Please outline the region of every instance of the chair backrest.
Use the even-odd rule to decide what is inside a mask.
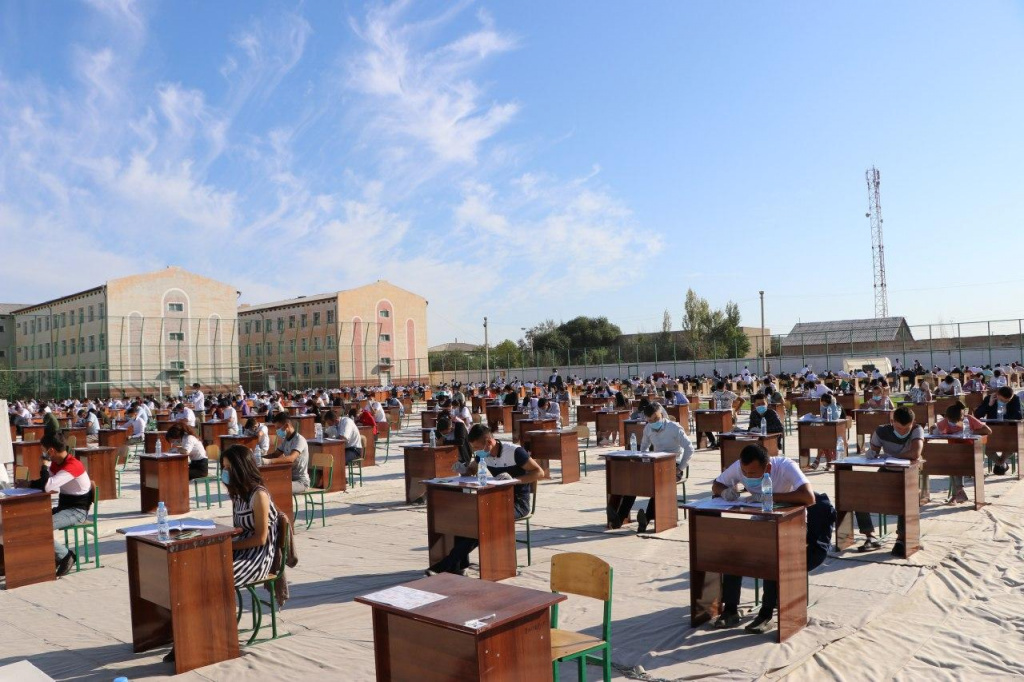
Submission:
[[[584,424],[577,425],[577,434],[579,439],[588,439],[592,436],[588,425]]]
[[[318,470],[321,472],[321,487],[325,489],[331,487],[333,483],[334,457],[328,453],[322,452],[317,452],[312,455],[311,465],[314,476]]]
[[[21,465],[17,465],[15,468],[15,480],[28,480],[29,476],[29,470],[27,466]]]
[[[482,415],[479,413],[474,413],[472,416],[472,420],[474,424],[478,424],[482,423]]]
[[[77,435],[69,435],[66,440],[66,447],[69,452],[73,452],[76,447],[77,443]]]
[[[552,558],[550,576],[550,587],[552,591],[589,597],[603,601],[610,601],[612,592],[612,567],[606,562],[592,554],[571,552],[555,554]]]
[[[360,436],[361,440],[361,444],[363,452],[364,453],[366,452],[367,444],[367,438],[364,434]]]
[[[207,457],[211,462],[219,462],[220,456],[220,446],[216,444],[212,444],[206,447]]]
[[[127,465],[130,454],[130,449],[128,445],[122,445],[116,450],[115,459],[115,467],[123,471]]]
[[[38,438],[38,433],[34,430],[30,430],[23,433],[23,440],[27,442],[35,442]]]

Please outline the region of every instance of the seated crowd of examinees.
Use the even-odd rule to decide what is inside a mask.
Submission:
[[[257,467],[265,459],[291,463],[293,492],[302,492],[310,486],[308,445],[292,415],[279,404],[264,406],[276,438],[271,442],[267,425],[250,417],[240,431],[257,438],[255,449],[235,444],[219,454],[220,475],[232,500],[233,524],[242,531],[233,540],[234,584],[242,585],[268,576],[280,532],[279,515]],[[716,477],[711,486],[712,496],[737,501],[744,490],[757,502],[765,473],[771,479],[775,501],[808,506],[807,570],[820,565],[827,553],[836,512],[825,496],[815,494],[808,479],[794,461],[784,456],[772,456],[759,443],[744,447],[738,460]],[[458,450],[457,472],[475,476],[480,461],[497,480],[514,480],[513,513],[518,520],[530,512],[532,487],[545,473],[524,447],[501,441],[484,424],[473,424],[462,393],[442,397],[436,427],[437,441],[454,444]],[[85,521],[92,503],[92,484],[85,466],[73,455],[59,427],[41,438],[44,463],[36,479],[16,481],[16,485],[59,493],[52,521],[55,530]],[[875,378],[868,406],[892,411],[891,423],[878,427],[869,440],[867,457],[921,458],[924,432],[908,406],[894,407],[885,378]],[[645,421],[640,449],[674,453],[678,480],[684,477],[695,448],[681,425],[669,419],[658,399],[687,400],[672,387],[643,401],[635,416]],[[962,402],[952,403],[933,429],[937,435],[957,435],[967,428],[979,437],[992,433],[983,419],[1022,419],[1021,400],[1008,385],[986,382],[982,388],[989,391],[972,416]],[[346,462],[363,456],[359,423],[374,421],[374,409],[337,412],[325,405],[319,415],[326,437],[345,441]],[[189,419],[189,407],[176,403],[181,420],[168,428],[167,437],[176,451],[188,454],[190,479],[208,475],[207,452]],[[784,427],[772,406],[779,391],[770,379],[752,396],[748,430],[781,435]],[[427,573],[465,573],[478,540],[457,536],[448,555],[427,569]],[[723,629],[738,626],[741,576],[723,576],[723,610],[712,626]],[[777,603],[778,585],[766,580],[761,608],[745,629],[756,633],[768,630]],[[626,496],[611,500],[606,510],[608,528],[621,528],[636,500]],[[856,512],[854,517],[865,539],[859,552],[880,548],[869,513]],[[54,542],[56,574],[65,575],[75,563],[74,553],[58,541]],[[830,390],[817,391],[818,382],[810,382],[821,401],[823,418],[835,418],[842,413]],[[557,403],[543,395],[523,405],[559,420]],[[653,499],[637,512],[637,530],[642,533],[655,523]],[[152,408],[140,402],[124,406],[131,420],[150,417]],[[904,518],[899,517],[893,555],[905,556]],[[963,477],[953,477],[951,503],[966,502]],[[1006,453],[992,453],[995,474],[1007,473]],[[722,402],[733,408],[732,396],[721,395]],[[45,416],[52,406],[35,405]],[[952,396],[956,384],[943,380]],[[716,392],[728,393],[725,383],[716,386]],[[912,400],[927,399],[923,393],[914,393]],[[22,417],[28,404],[17,407]],[[916,386],[924,393],[928,386]]]

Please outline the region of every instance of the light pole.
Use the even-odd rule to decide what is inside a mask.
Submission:
[[[490,374],[489,367],[489,352],[488,329],[488,318],[484,316],[483,323],[485,338],[485,376],[487,381],[489,381]]]
[[[767,373],[767,351],[765,347],[765,336],[764,313],[764,290],[759,291],[760,301],[761,329],[761,341],[762,367],[762,373]]]

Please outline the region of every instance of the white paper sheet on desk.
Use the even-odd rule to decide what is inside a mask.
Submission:
[[[366,595],[365,599],[387,604],[399,608],[411,610],[443,599],[447,596],[402,586],[397,586]]]
[[[728,509],[740,507],[751,508],[760,508],[761,504],[758,502],[738,500],[736,501],[729,501],[719,497],[714,497],[701,500],[692,504],[692,507],[706,509]]]
[[[878,458],[856,457],[847,457],[839,463],[844,463],[860,465],[891,466],[899,466],[906,467],[910,465],[910,460],[899,458]]]
[[[173,531],[178,530],[192,530],[215,529],[215,522],[212,520],[188,518],[184,519],[168,521],[169,530]],[[158,524],[145,524],[123,529],[123,534],[127,537],[133,536],[154,535],[158,534]]]
[[[478,485],[478,480],[476,476],[457,476],[455,477],[447,477],[424,480],[423,483],[430,483],[454,485]],[[515,479],[507,480],[498,480],[491,477],[487,477],[487,484],[492,485],[505,485],[516,484],[519,482]]]

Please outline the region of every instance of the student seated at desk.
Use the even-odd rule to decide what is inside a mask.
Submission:
[[[345,460],[347,464],[362,457],[362,446],[361,435],[357,426],[351,417],[343,417],[339,419],[337,415],[332,409],[323,414],[324,436],[328,438],[340,439],[346,441],[345,452]]]
[[[140,441],[144,436],[145,430],[147,425],[147,421],[145,417],[141,412],[139,407],[132,407],[127,411],[128,421],[126,425],[129,432],[129,441],[134,442]]]
[[[990,394],[976,409],[973,415],[981,419],[993,419],[1020,420],[1024,418],[1021,401],[1009,386],[1003,386]],[[1009,453],[999,453],[991,452],[986,449],[986,454],[993,462],[993,474],[1002,475],[1008,471],[1008,461]]]
[[[255,437],[257,440],[256,448],[252,448],[254,462],[258,467],[261,463],[262,458],[269,450],[269,431],[265,423],[261,422],[251,416],[245,423],[243,429],[243,435]]]
[[[308,468],[309,459],[308,446],[306,439],[297,431],[291,418],[287,413],[282,412],[275,415],[273,421],[278,439],[277,451],[266,455],[265,459],[277,460],[283,462],[288,462],[292,464],[292,493],[302,493],[310,487],[310,478]]]
[[[233,526],[243,532],[232,539],[234,585],[238,587],[266,578],[270,572],[276,546],[278,530],[278,512],[265,486],[250,449],[237,443],[226,449],[220,456],[221,478],[232,500]]]
[[[680,424],[668,420],[667,416],[662,414],[663,408],[656,403],[648,403],[644,408],[644,416],[648,422],[644,428],[640,445],[640,452],[671,452],[676,454],[676,480],[681,482],[694,451],[693,446]],[[619,529],[628,516],[637,497],[623,495],[616,504],[609,504],[607,511],[608,525],[614,529]],[[637,512],[637,533],[645,533],[649,523],[655,520],[654,508],[654,499],[651,497],[646,508]]]
[[[385,403],[385,407],[395,407],[399,408],[399,419],[404,418],[405,414],[404,410],[404,406],[398,397],[397,391],[393,390]]]
[[[537,401],[538,415],[538,419],[556,419],[556,429],[561,429],[561,413],[558,404],[551,401],[547,397],[542,397]]]
[[[986,389],[986,385],[980,374],[976,373],[971,376],[964,386],[964,392],[984,392]]]
[[[924,432],[922,427],[914,424],[914,412],[908,407],[902,406],[894,410],[891,423],[878,427],[871,437],[865,456],[869,458],[888,457],[907,459],[913,462],[920,459],[923,449]],[[859,553],[880,548],[880,543],[874,538],[874,527],[869,512],[856,512],[855,517],[859,528],[866,538],[864,544],[858,548]],[[894,556],[905,558],[905,518],[899,515],[897,526],[897,539],[891,552]]]
[[[844,411],[832,394],[825,393],[819,399],[820,404],[819,415],[822,419],[833,421],[844,418]],[[835,448],[823,448],[818,450],[818,453],[814,461],[809,467],[815,471],[819,466],[822,458],[824,458],[826,463],[826,471],[830,470],[834,461],[836,456],[836,452]]]
[[[876,410],[891,410],[895,409],[894,403],[884,392],[883,386],[876,384],[872,386],[872,396],[864,404],[863,409]]]
[[[468,429],[461,421],[453,419],[447,413],[443,413],[438,417],[435,427],[435,435],[438,443],[454,445],[458,448],[458,460],[454,469],[461,475],[465,475],[469,470],[469,464],[473,461],[472,450],[469,444]]]
[[[907,394],[910,401],[915,404],[921,404],[929,402],[933,399],[930,385],[928,381],[922,378],[919,382],[918,386],[913,387],[909,389]]]
[[[185,421],[190,426],[194,428],[196,425],[196,417],[194,411],[189,407],[179,402],[173,409],[171,416],[172,421]]]
[[[166,434],[166,438],[172,445],[171,451],[189,456],[188,472],[189,480],[208,477],[208,459],[205,447],[193,428],[184,423],[176,423],[169,427]]]
[[[531,489],[529,485],[543,477],[544,471],[524,448],[511,444],[497,441],[488,427],[482,424],[476,424],[470,430],[468,436],[470,445],[476,456],[483,458],[483,462],[492,477],[503,480],[517,479],[518,483],[515,487],[513,498],[514,502],[514,517],[519,520],[530,512]],[[478,539],[455,536],[452,549],[446,557],[426,570],[428,576],[443,572],[464,575],[469,565],[469,555],[479,544]],[[474,477],[477,473],[477,463],[474,459],[469,465],[467,475]]]
[[[960,380],[956,378],[951,374],[947,374],[942,381],[938,383],[935,393],[937,395],[952,396],[959,396],[963,394],[963,389]]]
[[[741,497],[737,487],[742,484],[755,498],[759,499],[763,474],[767,472],[772,482],[774,502],[811,506],[816,504],[816,498],[809,482],[796,463],[784,456],[770,457],[765,449],[758,444],[750,444],[741,451],[740,458],[717,477],[712,485],[712,496],[735,502]],[[726,575],[722,577],[723,586],[721,614],[712,625],[716,629],[736,627],[740,621],[738,606],[740,599],[742,576]],[[767,631],[770,627],[778,596],[778,584],[774,581],[765,580],[761,607],[755,619],[745,628],[748,632],[759,634]],[[824,561],[824,552],[816,552],[817,562],[813,564],[809,556],[808,571]],[[742,542],[742,538],[736,538],[736,542]]]
[[[767,402],[767,397],[762,393],[754,393],[751,398],[751,409],[748,430],[755,433],[759,433],[761,428],[762,422],[765,422],[766,433],[773,434],[784,434],[784,428],[781,420],[775,410],[769,408]],[[781,448],[782,442],[782,436],[780,435],[778,440]]]
[[[992,429],[986,424],[969,414],[965,405],[959,401],[947,407],[944,414],[944,418],[939,420],[933,428],[934,435],[955,436],[964,432],[964,423],[968,424],[973,435],[981,437],[991,435]],[[953,492],[946,504],[961,504],[967,502],[968,498],[964,488],[964,476],[951,476],[951,485]]]
[[[685,395],[679,391],[674,389],[666,389],[664,392],[664,397],[667,405],[689,405],[689,400]]]

